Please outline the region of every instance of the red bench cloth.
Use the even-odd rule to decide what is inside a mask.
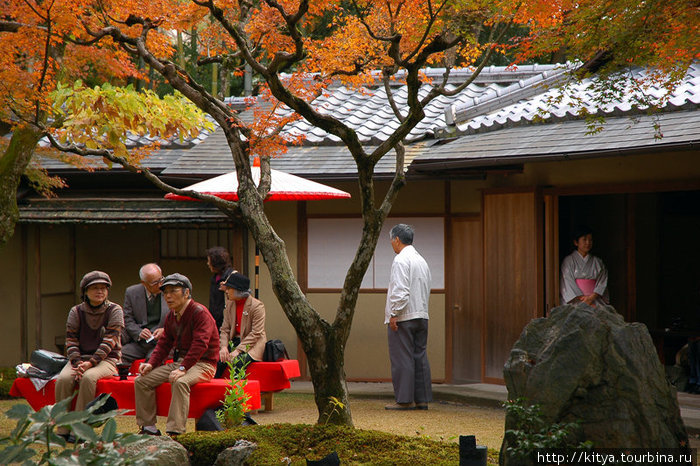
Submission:
[[[274,362],[253,362],[247,368],[248,381],[257,380],[260,384],[260,392],[272,392],[290,388],[290,379],[295,378],[300,376],[300,370],[298,361],[287,359]]]
[[[229,381],[225,379],[214,379],[209,382],[201,382],[192,387],[188,417],[193,418],[198,418],[208,409],[217,407],[224,398]],[[55,380],[50,381],[42,390],[36,391],[29,378],[17,378],[11,387],[10,395],[25,398],[34,410],[38,410],[47,405],[55,404]],[[133,414],[134,404],[134,377],[129,377],[126,381],[122,381],[116,376],[102,379],[97,382],[96,395],[104,393],[111,393],[120,409],[129,409],[128,414]],[[170,383],[164,383],[156,389],[157,409],[157,414],[161,416],[167,416],[171,397]],[[259,410],[261,406],[260,395],[260,384],[254,380],[249,380],[244,389],[245,393],[251,396],[248,402],[250,410]]]
[[[139,368],[141,363],[145,362],[145,359],[137,359],[132,362],[132,363],[129,370],[129,375],[133,375],[134,376],[138,375]],[[167,364],[173,362],[173,360],[172,359],[168,359],[162,364]]]
[[[55,404],[55,380],[50,380],[45,387],[38,391],[37,391],[29,378],[16,378],[10,390],[10,395],[16,397],[24,397],[35,412],[42,408],[43,406]]]

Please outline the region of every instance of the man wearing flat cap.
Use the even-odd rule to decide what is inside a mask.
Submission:
[[[170,310],[164,324],[164,331],[150,357],[139,369],[140,374],[135,381],[135,406],[137,423],[142,434],[160,435],[160,431],[156,428],[156,400],[155,391],[158,386],[166,382],[171,382],[172,396],[165,431],[170,435],[177,435],[185,432],[187,417],[189,411],[191,386],[199,382],[209,381],[215,373],[219,357],[218,334],[215,321],[205,306],[194,301],[191,296],[192,288],[190,280],[182,274],[175,273],[165,277],[160,286],[161,292]],[[162,364],[173,349],[173,363]]]
[[[223,284],[227,299],[227,304],[224,310],[223,322],[220,331],[219,344],[220,348],[219,353],[220,362],[216,377],[223,375],[227,366],[225,361],[231,361],[238,367],[244,367],[251,362],[262,360],[266,342],[265,323],[265,308],[263,303],[251,296],[249,277],[234,271]]]

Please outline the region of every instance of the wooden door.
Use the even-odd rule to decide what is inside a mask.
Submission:
[[[538,191],[513,192],[486,191],[483,196],[484,286],[484,327],[483,339],[484,369],[483,380],[492,383],[503,383],[503,366],[509,356],[511,348],[527,323],[534,318],[544,314],[543,294],[542,226],[541,201]]]
[[[447,349],[449,355],[451,351],[451,377],[447,377],[454,383],[482,381],[482,353],[483,289],[482,228],[480,216],[471,217],[456,217],[451,219],[450,232],[450,244],[448,257],[447,306],[448,314],[447,325],[448,333],[452,333],[451,344]]]

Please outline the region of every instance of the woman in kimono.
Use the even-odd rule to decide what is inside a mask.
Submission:
[[[594,307],[599,304],[605,305],[609,303],[607,282],[608,278],[608,272],[601,259],[590,254],[593,244],[593,238],[592,231],[586,227],[579,227],[573,234],[573,243],[576,248],[571,254],[564,258],[561,268],[560,292],[562,304],[574,304],[582,302]]]

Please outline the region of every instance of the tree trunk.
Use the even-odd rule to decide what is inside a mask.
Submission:
[[[309,303],[299,286],[288,258],[285,243],[275,232],[265,214],[262,201],[255,190],[239,190],[242,217],[258,246],[271,275],[273,290],[287,317],[295,329],[303,347],[310,368],[316,403],[319,414],[318,423],[352,425],[352,418],[349,403],[344,368],[344,350],[349,332],[350,320],[345,319],[336,326],[330,324],[322,319]],[[364,270],[356,280],[355,289],[359,289]]]
[[[16,127],[6,151],[0,158],[0,249],[4,246],[14,234],[15,225],[19,217],[16,194],[20,179],[32,157],[36,146],[41,136],[40,132],[32,127],[24,125]]]

